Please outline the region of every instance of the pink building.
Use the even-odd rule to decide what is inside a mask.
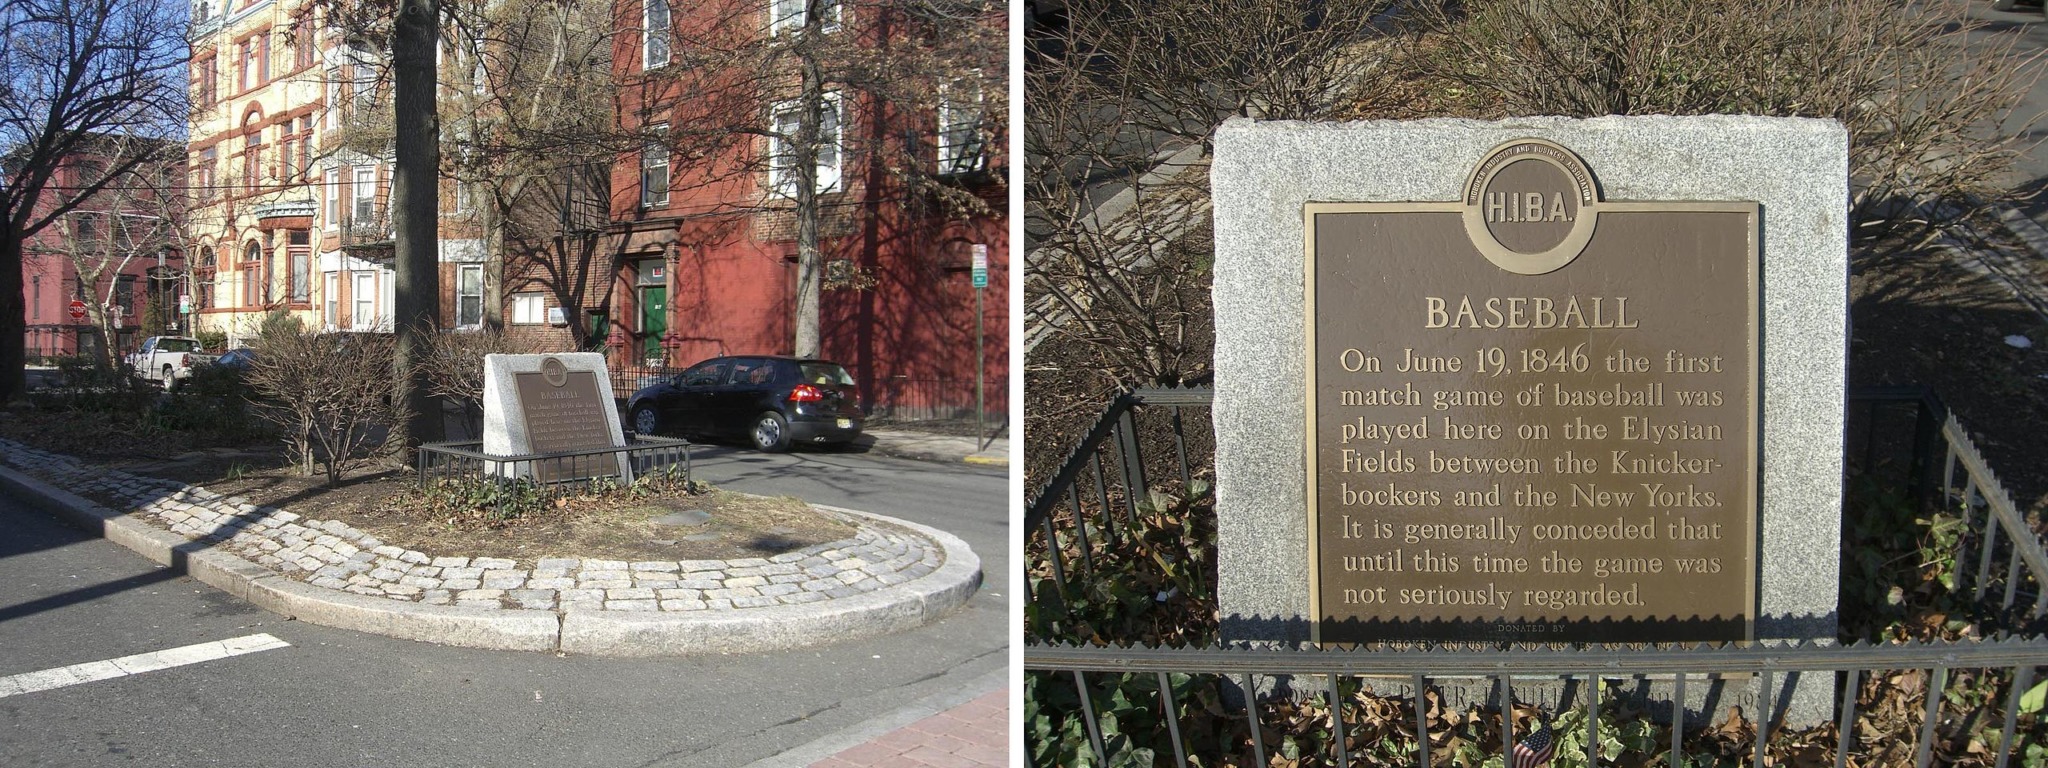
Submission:
[[[29,239],[24,248],[23,288],[26,311],[25,349],[30,361],[95,352],[98,339],[88,307],[104,306],[113,327],[109,336],[117,355],[134,349],[148,333],[189,333],[189,322],[177,315],[179,295],[185,289],[183,252],[175,246],[175,223],[183,211],[174,199],[168,204],[156,193],[184,180],[181,151],[166,154],[170,164],[145,164],[149,178],[126,175]],[[50,186],[58,190],[81,187],[100,175],[101,159],[90,158],[65,164],[51,179]],[[89,272],[96,264],[105,263],[93,285],[84,285],[79,268],[82,259]],[[66,196],[46,195],[45,206],[53,206]],[[74,307],[83,314],[73,317]]]

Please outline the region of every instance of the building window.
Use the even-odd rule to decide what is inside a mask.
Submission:
[[[804,27],[807,0],[771,0],[771,34],[794,33]],[[817,0],[821,18],[821,30],[829,32],[838,29],[840,22],[840,8],[837,0]]]
[[[334,129],[338,127],[339,113],[342,107],[340,87],[342,75],[340,68],[328,68],[323,79],[323,99],[322,108],[324,116],[324,124],[327,129]]]
[[[663,143],[667,130],[666,124],[658,124],[649,127],[654,136],[642,147],[641,170],[642,208],[650,208],[664,206],[668,203],[670,182],[669,162],[670,164],[669,148]]]
[[[794,141],[799,130],[801,111],[796,102],[784,102],[776,105],[774,112],[774,130],[770,138],[769,187],[774,194],[793,198],[796,194],[795,151]],[[820,116],[816,150],[816,191],[821,193],[837,191],[840,187],[841,171],[841,102],[838,92],[824,94],[823,107]]]
[[[538,293],[514,294],[511,304],[511,323],[521,325],[536,325],[546,323],[545,295]]]
[[[670,41],[672,36],[671,15],[668,0],[644,0],[643,69],[653,69],[671,63]]]
[[[214,277],[217,273],[214,250],[209,246],[202,246],[200,253],[200,263],[202,274],[196,275],[194,281],[197,292],[194,303],[195,309],[204,309],[213,307]]]
[[[314,62],[314,53],[317,47],[313,17],[308,13],[299,20],[293,33],[294,57],[295,69],[302,69],[312,66]]]
[[[323,321],[325,326],[329,328],[338,327],[339,315],[339,273],[329,272],[324,274],[324,304]]]
[[[211,107],[218,100],[218,62],[216,57],[210,56],[195,64],[196,74],[196,107]]]
[[[323,228],[330,231],[336,229],[339,218],[339,204],[342,194],[339,188],[339,173],[338,169],[329,168],[324,170],[322,187],[323,203]]]
[[[352,293],[353,312],[350,325],[357,330],[366,330],[376,327],[375,301],[376,293],[375,272],[359,272],[354,274]]]
[[[244,120],[245,138],[243,173],[243,185],[245,193],[254,193],[257,189],[260,180],[263,150],[262,139],[262,131],[257,124],[261,117],[253,113]]]
[[[457,292],[457,326],[462,327],[474,327],[481,324],[483,295],[483,267],[479,265],[462,265],[458,267]]]
[[[312,115],[298,117],[299,153],[297,160],[297,178],[301,180],[310,180],[310,171],[312,159],[311,149],[313,142]]]
[[[267,286],[263,286],[261,278],[262,258],[262,250],[256,241],[251,241],[246,244],[243,262],[241,270],[243,283],[242,288],[241,306],[248,307],[260,306],[265,303]]]
[[[30,278],[32,292],[31,315],[32,320],[40,321],[42,307],[40,285],[41,282],[40,275],[32,275]]]
[[[197,160],[191,169],[191,183],[194,188],[193,192],[201,199],[212,199],[216,193],[214,186],[216,158],[216,150],[210,147],[199,151]]]
[[[354,228],[361,229],[374,223],[376,216],[376,168],[372,166],[356,167],[353,172],[352,195],[352,216]]]
[[[309,302],[311,257],[310,234],[308,230],[289,230],[288,235],[288,255],[290,263],[289,286],[291,303],[304,305]]]
[[[950,83],[941,89],[938,111],[938,126],[937,167],[940,174],[959,174],[983,169],[985,156],[981,135],[981,126],[983,103],[979,80],[969,78]]]
[[[113,303],[117,314],[124,316],[132,317],[136,315],[135,306],[135,285],[138,278],[134,275],[123,274],[117,276],[115,281]]]
[[[239,92],[245,92],[253,89],[256,85],[257,63],[257,50],[255,38],[251,38],[241,42],[239,46],[238,69],[238,78]]]

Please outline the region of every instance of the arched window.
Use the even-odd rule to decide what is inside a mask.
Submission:
[[[252,239],[245,246],[244,258],[241,267],[243,288],[242,295],[242,305],[251,307],[266,305],[268,298],[268,286],[264,284],[262,266],[263,253],[260,245]]]
[[[244,144],[243,171],[242,178],[245,193],[252,194],[256,192],[261,173],[263,154],[263,130],[261,126],[262,115],[259,111],[251,110],[243,120]]]

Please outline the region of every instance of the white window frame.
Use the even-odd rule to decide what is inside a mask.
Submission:
[[[338,328],[339,316],[339,272],[325,272],[323,287],[325,294],[323,300],[324,309],[323,313],[324,325],[327,329]]]
[[[643,58],[643,70],[651,70],[670,64],[673,59],[672,43],[674,10],[669,0],[642,0],[643,32],[642,48]],[[657,25],[656,8],[661,12]]]
[[[352,169],[350,207],[350,216],[353,227],[360,228],[376,222],[376,204],[377,170],[376,166],[357,166]],[[366,214],[364,209],[366,202],[368,210]]]
[[[511,310],[509,322],[515,325],[539,325],[547,322],[546,297],[544,293],[521,293],[511,296]]]
[[[787,132],[783,129],[785,117],[798,117],[798,100],[775,103],[770,115],[772,131],[769,140],[768,188],[772,195],[793,199],[796,191],[794,174],[790,173],[789,153],[785,146],[784,136],[795,132],[797,123],[791,120]],[[845,115],[839,91],[828,91],[823,96],[825,114],[832,117],[830,140],[821,145],[821,149],[829,146],[832,160],[827,164],[825,151],[819,151],[816,172],[817,192],[821,194],[840,191],[845,161]],[[827,127],[822,119],[819,130],[825,131]]]
[[[940,85],[937,115],[936,147],[937,151],[937,170],[942,176],[982,170],[986,162],[986,151],[979,129],[984,113],[985,102],[977,72],[961,80]],[[962,106],[967,99],[955,99],[954,93],[970,89],[972,96],[971,106]]]
[[[334,167],[323,170],[323,204],[324,230],[333,231],[337,229],[340,217],[340,205],[341,195],[339,170]]]
[[[353,273],[351,303],[351,329],[360,331],[375,329],[378,320],[376,308],[378,294],[377,292],[376,271],[361,271]]]
[[[667,206],[669,202],[669,194],[672,183],[672,166],[670,152],[662,140],[666,136],[668,126],[664,124],[655,124],[648,127],[655,137],[644,144],[641,151],[640,174],[641,196],[640,205],[643,209]],[[659,185],[653,184],[653,174],[658,171],[660,175]]]
[[[768,0],[770,21],[770,35],[780,35],[784,33],[795,34],[800,31],[805,22],[805,10],[806,0]],[[820,31],[830,33],[840,29],[844,15],[844,4],[837,0],[820,0],[830,8],[829,18],[821,26]],[[795,7],[792,11],[785,12],[783,6],[793,3]]]
[[[480,328],[483,316],[484,275],[482,264],[472,265],[464,264],[457,267],[455,299],[456,309],[456,327],[463,329]],[[473,300],[475,319],[469,322],[464,322],[463,313],[465,299]],[[474,291],[465,291],[466,280],[474,279]]]

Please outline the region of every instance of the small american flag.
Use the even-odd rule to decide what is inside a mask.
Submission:
[[[1549,723],[1540,717],[1535,718],[1537,727],[1535,731],[1515,744],[1512,751],[1512,768],[1539,768],[1549,762],[1554,754],[1555,742]]]

